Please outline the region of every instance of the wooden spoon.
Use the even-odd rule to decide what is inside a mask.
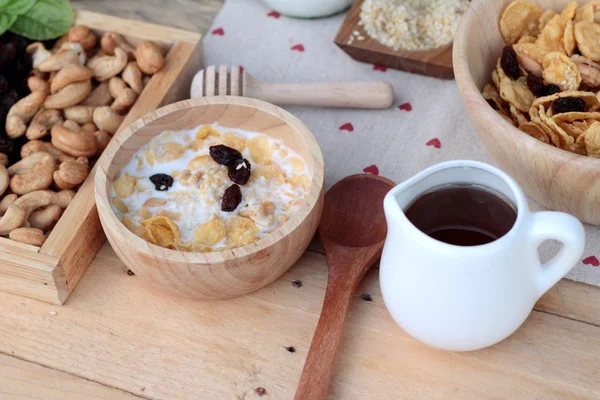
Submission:
[[[342,179],[329,190],[325,196],[323,216],[319,226],[319,232],[329,267],[327,287],[323,307],[294,400],[314,400],[325,399],[331,377],[336,354],[339,346],[344,322],[350,302],[360,281],[373,264],[380,258],[387,231],[383,207],[384,197],[395,183],[385,178],[369,174],[359,174]]]
[[[271,83],[263,82],[253,77],[238,66],[216,66],[212,65],[197,73],[191,84],[191,98],[228,95],[249,97],[262,100],[279,105],[300,105],[330,107],[377,109],[390,107],[394,101],[393,87],[388,83],[379,81],[359,82],[298,83]]]

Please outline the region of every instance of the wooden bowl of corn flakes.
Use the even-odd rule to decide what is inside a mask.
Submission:
[[[314,235],[321,215],[324,196],[324,165],[321,151],[313,135],[303,123],[284,110],[262,101],[238,97],[211,97],[184,101],[161,108],[140,119],[116,136],[100,158],[95,178],[95,196],[101,222],[110,244],[129,269],[162,290],[176,295],[203,300],[232,298],[258,290],[281,276],[300,258]]]
[[[529,196],[550,209],[570,213],[586,223],[600,225],[600,158],[600,103],[598,95],[600,88],[600,9],[596,3],[587,1],[571,2],[564,0],[542,1],[474,0],[464,15],[455,37],[453,58],[456,81],[469,115],[483,143],[498,164],[518,181]]]

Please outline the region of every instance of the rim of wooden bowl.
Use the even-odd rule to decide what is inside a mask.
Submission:
[[[518,137],[531,152],[542,153],[558,162],[576,162],[594,169],[600,168],[600,159],[582,155],[564,150],[542,142],[528,135],[502,118],[485,100],[480,90],[475,83],[470,70],[467,50],[471,38],[470,34],[472,28],[476,23],[477,14],[475,10],[485,10],[485,4],[496,0],[472,0],[462,17],[455,35],[453,53],[453,63],[456,82],[465,106],[470,103],[476,106],[481,111],[480,118],[488,121],[490,127],[497,135]],[[501,14],[494,16],[494,21],[499,21]],[[499,29],[498,22],[489,29]],[[478,134],[480,130],[475,127]],[[491,81],[491,70],[490,72],[490,83]]]
[[[286,237],[299,227],[311,213],[319,201],[324,185],[324,163],[321,150],[312,132],[296,117],[282,108],[260,100],[231,96],[215,96],[185,100],[162,107],[137,120],[115,136],[103,153],[98,162],[95,177],[95,197],[100,217],[106,230],[105,225],[109,225],[111,233],[117,240],[123,240],[128,242],[140,251],[154,258],[159,257],[165,260],[174,261],[182,261],[200,264],[212,264],[251,256],[268,248]],[[303,140],[310,154],[313,170],[311,185],[304,204],[287,222],[273,231],[268,233],[252,244],[232,249],[205,253],[197,252],[186,252],[164,248],[150,243],[136,235],[125,227],[113,211],[110,205],[108,192],[109,188],[107,172],[115,156],[121,150],[121,143],[125,142],[139,130],[154,121],[179,110],[201,106],[209,107],[213,105],[233,105],[253,108],[263,113],[271,114],[293,129]]]

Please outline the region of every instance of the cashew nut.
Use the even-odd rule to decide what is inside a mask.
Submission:
[[[131,88],[135,92],[139,95],[142,91],[144,87],[142,79],[143,75],[136,62],[133,61],[128,63],[122,73],[122,78]]]
[[[8,187],[9,183],[9,176],[6,168],[4,165],[0,165],[0,197],[5,192]]]
[[[70,64],[61,69],[52,80],[50,86],[50,92],[54,94],[68,85],[73,83],[86,81],[92,79],[92,73],[90,69],[84,66],[77,64]]]
[[[56,163],[53,156],[44,152],[38,152],[27,157],[14,164],[7,169],[8,175],[12,176],[10,183],[10,187],[13,192],[19,195],[23,195],[34,191],[48,188],[52,184],[53,173],[56,168]]]
[[[56,93],[48,96],[44,103],[45,108],[63,109],[77,104],[88,96],[91,91],[91,80],[87,80],[83,82],[72,83],[62,89]]]
[[[66,35],[61,36],[55,43],[52,49],[53,50],[59,50],[64,44],[68,42],[68,34],[64,34]]]
[[[26,53],[30,55],[32,59],[32,65],[34,69],[38,69],[40,65],[48,58],[53,54],[50,51],[46,49],[43,43],[39,42],[34,42],[27,46]]]
[[[14,202],[18,197],[18,195],[13,193],[4,196],[0,201],[0,216],[4,215],[7,210],[8,206]]]
[[[94,133],[99,130],[98,129],[96,125],[92,122],[88,122],[84,124],[81,127],[83,131]],[[91,113],[93,114],[93,107]]]
[[[543,69],[542,65],[530,58],[522,55],[518,55],[518,61],[520,66],[528,72],[534,75],[542,77]]]
[[[71,64],[75,64],[79,62],[79,56],[77,52],[73,50],[69,49],[62,49],[57,52],[51,55],[38,65],[37,67],[40,71],[45,72],[57,71],[61,69],[65,66]]]
[[[20,155],[22,159],[23,159],[35,153],[41,152],[45,152],[53,156],[58,164],[66,161],[75,160],[75,158],[55,148],[52,144],[48,142],[44,142],[40,140],[32,140],[23,145]]]
[[[8,167],[9,163],[9,159],[7,155],[3,153],[0,153],[0,165],[5,166],[3,167]]]
[[[80,104],[93,107],[99,107],[106,106],[111,104],[113,100],[112,96],[110,94],[108,86],[108,82],[101,82],[97,87],[93,89],[89,96]]]
[[[82,130],[78,131],[74,131],[67,128],[63,125],[57,125],[51,130],[52,143],[56,148],[70,155],[77,157],[90,157],[96,154],[98,147],[98,143],[93,133],[87,132]]]
[[[111,106],[112,110],[120,114],[126,113],[136,101],[138,96],[133,90],[128,87],[124,80],[118,77],[114,77],[109,80],[109,91],[112,97],[116,98],[115,99]]]
[[[79,157],[76,161],[68,161],[61,163],[58,170],[54,171],[53,177],[57,186],[62,189],[71,189],[80,184],[86,179],[89,173],[89,163],[87,158],[83,157]]]
[[[67,41],[75,43],[79,43],[85,51],[89,51],[95,47],[97,39],[95,34],[86,26],[82,25],[77,25],[72,27],[69,31],[67,35]]]
[[[111,136],[106,132],[101,130],[97,130],[94,134],[98,143],[98,150],[96,154],[98,156],[100,156],[103,151],[108,145],[111,139]]]
[[[110,134],[114,135],[124,120],[126,116],[119,115],[109,107],[105,106],[106,107],[99,107],[94,110],[93,118],[94,122],[98,127],[101,130],[105,131]]]
[[[62,210],[61,207],[55,204],[52,204],[42,209],[39,209],[31,213],[28,219],[28,221],[31,227],[39,229],[43,231],[49,230],[58,220],[62,214]]]
[[[40,139],[40,138],[44,137],[53,126],[63,123],[63,119],[61,114],[59,110],[51,109],[46,110],[41,110],[32,120],[26,132],[26,137],[30,140]]]
[[[600,87],[600,64],[597,63],[583,56],[578,55],[574,55],[570,58],[575,64],[581,75],[582,79],[582,84],[589,88],[596,88]]]
[[[9,236],[10,239],[19,242],[36,246],[42,246],[46,239],[43,231],[39,229],[31,227],[21,227],[10,231]]]
[[[67,120],[72,120],[81,125],[83,125],[92,122],[93,116],[94,107],[85,106],[81,105],[75,105],[77,106],[68,107],[63,110],[64,115]]]
[[[77,132],[83,131],[80,125],[76,122],[72,120],[67,119],[63,124],[64,127],[69,130]]]
[[[7,115],[6,122],[6,126],[5,126],[7,135],[11,138],[16,138],[22,136],[25,132],[27,128],[27,124],[39,110],[44,102],[46,94],[42,92],[32,92],[32,93],[20,100],[12,106]]]
[[[80,43],[65,42],[60,48],[60,50],[71,50],[76,52],[78,56],[78,63],[81,65],[85,65],[87,58],[85,51]]]
[[[96,79],[100,82],[105,81],[119,74],[125,67],[128,61],[127,55],[123,50],[116,46],[114,56],[108,55],[94,57],[88,61],[87,67],[88,66]]]
[[[107,32],[102,36],[101,41],[101,47],[104,52],[108,55],[115,55],[115,48],[118,47],[122,49],[128,56],[130,60],[135,60],[135,48],[124,39],[120,34],[112,32]]]
[[[136,57],[139,68],[146,74],[153,74],[159,71],[165,65],[165,60],[161,50],[155,43],[147,40],[140,43],[136,49]]]
[[[36,92],[36,91],[45,93],[47,96],[50,92],[50,87],[47,81],[37,76],[33,75],[28,78],[28,86],[31,91],[32,92]]]

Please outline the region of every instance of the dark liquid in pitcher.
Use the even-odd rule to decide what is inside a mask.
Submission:
[[[470,185],[452,185],[441,187],[423,195],[413,202],[405,212],[409,220],[420,230],[435,239],[449,244],[461,246],[475,246],[490,243],[500,238],[510,231],[516,220],[517,214],[514,207],[498,193],[482,187]]]

